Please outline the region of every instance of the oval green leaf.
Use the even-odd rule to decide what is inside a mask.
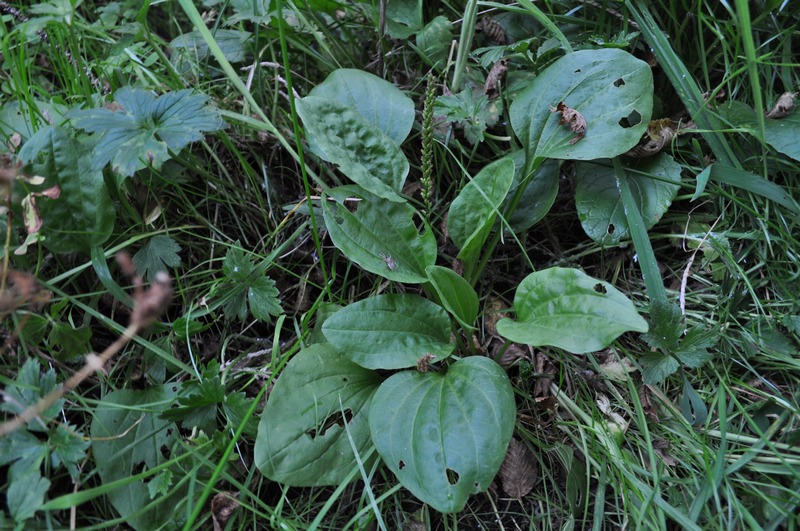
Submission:
[[[100,245],[106,241],[113,231],[117,211],[112,202],[101,171],[90,167],[91,150],[72,138],[61,128],[52,126],[40,130],[28,141],[20,152],[20,157],[26,162],[32,162],[31,173],[46,177],[43,188],[59,186],[60,196],[56,199],[41,199],[37,204],[43,223],[40,232],[44,237],[44,245],[54,253],[67,253],[82,252],[88,254],[91,248]]]
[[[371,445],[367,418],[371,399],[381,382],[379,375],[349,361],[328,344],[317,344],[302,350],[285,367],[269,397],[259,425],[254,454],[256,466],[270,479],[291,486],[336,485],[343,482],[357,464],[348,434],[361,460],[368,466],[373,459],[367,456]]]
[[[460,275],[451,269],[435,265],[427,268],[427,273],[431,283],[438,295],[443,307],[466,329],[474,329],[474,325],[479,309],[479,298],[474,288]]]
[[[454,346],[450,341],[450,321],[444,309],[422,297],[411,294],[388,294],[368,298],[344,307],[326,320],[322,328],[323,333],[329,342],[349,360],[367,369],[398,369],[416,366],[417,362],[427,354],[434,356],[431,362],[441,361],[452,353]]]
[[[511,341],[535,346],[550,345],[578,354],[601,350],[626,331],[646,332],[649,328],[646,322],[637,312],[632,302],[611,284],[593,278],[576,269],[562,268],[552,268],[530,274],[520,283],[515,296],[514,307],[518,321],[506,317],[497,323],[497,333]]]
[[[576,187],[575,198],[578,215],[584,230],[588,236],[601,245],[617,245],[624,239],[629,238],[629,231],[614,169],[610,161],[597,161],[596,163],[584,162],[578,164],[576,168]],[[656,156],[638,160],[626,166],[626,170],[635,200],[645,222],[645,229],[648,230],[656,224],[672,203],[680,187],[680,179],[681,167],[666,152]]]
[[[325,223],[334,245],[350,259],[366,270],[397,282],[414,283],[428,282],[426,268],[435,263],[437,253],[435,237],[432,230],[413,207],[406,203],[397,203],[378,198],[352,187],[344,187],[327,192],[323,197],[323,212]],[[352,212],[340,203],[343,190],[362,200],[346,203],[355,206],[356,210]],[[415,223],[415,217],[424,228],[421,234]],[[332,196],[336,197],[337,201],[327,200]]]
[[[503,158],[486,166],[465,186],[451,204],[447,219],[448,231],[452,240],[460,249],[459,258],[466,261],[477,256],[490,233],[500,206],[506,197],[514,179],[514,162],[509,158]]]
[[[518,204],[508,218],[508,222],[512,230],[517,234],[530,228],[544,218],[554,204],[559,189],[558,185],[561,161],[557,159],[548,159],[539,166],[525,188]],[[524,152],[520,150],[513,155],[515,166],[515,177],[512,189],[504,203],[508,203],[522,180],[524,169]]]
[[[324,81],[309,92],[309,96],[335,101],[343,105],[354,109],[368,122],[381,131],[399,146],[407,137],[413,125],[415,114],[414,103],[410,98],[394,85],[370,73],[354,69],[338,69],[331,73]]]
[[[651,117],[653,93],[653,81],[650,67],[644,62],[619,49],[602,49],[577,51],[563,56],[542,72],[516,97],[509,110],[512,126],[531,160],[535,158],[550,158],[588,160],[613,157],[625,152],[637,144],[646,129]],[[586,135],[571,145],[576,136],[569,126],[560,123],[562,113],[550,111],[560,102],[577,111],[586,121]]]
[[[373,442],[381,456],[403,485],[422,501],[445,513],[461,511],[470,495],[481,492],[488,488],[503,460],[514,428],[515,410],[514,393],[507,376],[496,363],[485,357],[474,356],[459,361],[450,366],[445,373],[407,371],[393,375],[381,385],[372,402],[369,422]]]
[[[337,165],[342,173],[365,189],[378,196],[392,201],[401,202],[405,200],[399,195],[409,170],[408,160],[393,140],[369,122],[355,109],[330,99],[309,96],[297,101],[297,111],[303,122],[309,141],[320,148],[316,153],[324,160]]]

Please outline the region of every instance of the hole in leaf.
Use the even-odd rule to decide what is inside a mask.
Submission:
[[[131,472],[132,475],[137,475],[145,471],[146,469],[146,463],[143,461],[139,461],[132,467]]]
[[[598,283],[593,286],[594,291],[600,294],[606,294],[607,292],[606,288],[600,283]]]
[[[622,78],[619,78],[612,84],[616,87],[620,87],[626,84]]]
[[[420,236],[424,236],[426,229],[425,223],[422,217],[418,215],[415,215],[413,220],[418,233]]]
[[[476,482],[474,483],[475,493],[479,493],[481,490],[481,488],[480,483]]]
[[[615,231],[615,227],[613,224],[609,224],[608,228],[607,229],[607,233],[610,235],[614,233]]]
[[[404,461],[400,460],[398,464],[398,470],[402,470],[404,469],[406,465]]]
[[[349,382],[349,378],[347,377],[343,377],[342,380],[342,382],[346,384],[347,383]]]
[[[624,128],[630,128],[635,126],[642,122],[642,116],[638,112],[634,110],[628,116],[623,118],[619,121],[619,125]]]
[[[159,449],[161,453],[165,460],[169,460],[170,458],[170,451],[168,446],[166,445],[161,445],[160,449]]]
[[[575,73],[576,73],[576,74],[581,72],[581,69],[577,69],[573,72]]]
[[[455,486],[458,482],[460,477],[458,473],[455,471],[451,469],[447,468],[446,471],[447,478],[448,482],[451,486]]]
[[[335,426],[343,427],[345,423],[349,423],[351,421],[353,416],[352,412],[349,408],[344,410],[344,415],[342,412],[338,411],[326,417],[322,423],[306,433],[314,439],[320,436],[325,436],[328,430]]]

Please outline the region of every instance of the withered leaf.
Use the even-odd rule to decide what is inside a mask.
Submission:
[[[653,405],[651,400],[649,391],[647,386],[642,386],[638,392],[639,399],[643,410],[647,419],[653,423],[657,423],[661,421]]]
[[[624,154],[627,156],[635,158],[642,158],[652,156],[663,150],[665,146],[669,144],[677,133],[678,124],[667,117],[666,119],[652,120],[648,126],[646,135],[640,143]]]
[[[554,375],[556,370],[554,365],[544,352],[536,352],[535,371],[537,378],[534,385],[533,394],[534,397],[545,397],[550,395],[550,386],[553,380],[552,376]]]
[[[222,531],[226,526],[228,521],[233,513],[239,506],[238,497],[238,493],[220,492],[212,498],[211,508],[214,531]]]
[[[495,62],[487,76],[484,88],[484,93],[491,99],[496,98],[499,94],[499,84],[503,79],[508,69],[508,60],[506,57]]]
[[[515,438],[512,438],[509,445],[505,458],[500,468],[499,475],[502,483],[503,489],[508,496],[512,498],[518,499],[523,497],[531,491],[538,476],[538,466],[532,454],[526,445]]]
[[[563,101],[558,103],[556,107],[549,106],[550,112],[560,112],[561,114],[560,124],[570,127],[571,129],[577,135],[568,144],[573,145],[586,135],[587,122],[582,115],[577,111],[568,106]]]
[[[764,115],[771,119],[779,119],[788,116],[794,109],[795,105],[794,101],[796,94],[791,92],[786,92],[780,96],[772,109]]]

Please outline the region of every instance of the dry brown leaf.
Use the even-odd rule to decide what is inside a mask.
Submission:
[[[663,150],[672,140],[677,133],[678,124],[667,117],[666,119],[652,120],[648,125],[647,134],[639,144],[624,154],[629,157],[638,158],[642,158],[652,156]]]
[[[642,386],[638,392],[639,399],[643,410],[647,419],[653,423],[659,423],[660,419],[652,403],[649,392],[646,386]]]
[[[795,93],[790,92],[786,92],[780,96],[772,109],[764,115],[771,119],[779,119],[788,116],[794,109],[795,105],[794,101],[795,97]]]
[[[494,337],[499,337],[496,330],[496,324],[501,319],[508,316],[508,306],[504,304],[502,300],[498,299],[492,299],[487,304],[484,311],[484,327],[487,336]]]
[[[430,368],[429,365],[430,361],[436,357],[428,353],[426,353],[418,359],[417,364],[417,371],[423,373],[428,372]]]
[[[499,84],[503,79],[508,69],[508,60],[506,57],[495,62],[487,76],[484,88],[484,93],[491,99],[496,98],[499,94]]]
[[[587,125],[586,121],[582,115],[577,111],[568,106],[563,101],[558,103],[556,107],[549,106],[550,112],[560,112],[561,114],[560,124],[569,126],[576,135],[568,144],[573,145],[585,136]]]
[[[545,397],[550,395],[550,386],[553,380],[552,375],[554,375],[556,370],[554,365],[544,352],[537,352],[535,359],[535,372],[537,376],[533,391],[533,397]]]
[[[490,39],[494,41],[499,45],[505,45],[507,42],[505,31],[499,23],[489,17],[483,16],[475,25],[476,31],[480,31],[486,34]]]
[[[505,458],[500,468],[499,474],[504,491],[509,497],[517,499],[524,497],[531,491],[538,476],[538,469],[537,464],[531,452],[525,444],[512,437]]]
[[[499,364],[505,369],[507,369],[514,365],[519,360],[524,359],[528,359],[529,355],[526,349],[516,344],[510,344],[503,353],[498,361]]]
[[[214,531],[222,531],[225,527],[233,512],[239,507],[238,494],[229,492],[220,492],[212,498],[211,506],[212,518],[214,527]]]

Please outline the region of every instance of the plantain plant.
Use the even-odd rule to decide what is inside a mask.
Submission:
[[[355,265],[390,281],[420,286],[419,293],[392,293],[369,297],[341,308],[321,323],[322,341],[308,345],[292,358],[274,386],[260,421],[255,453],[258,468],[270,479],[292,486],[336,485],[354,479],[357,466],[365,477],[380,458],[412,494],[442,513],[461,511],[470,495],[487,489],[501,465],[514,429],[516,412],[513,388],[504,370],[494,360],[474,353],[470,338],[478,323],[480,294],[474,290],[504,231],[531,226],[546,215],[556,196],[553,159],[603,162],[628,151],[639,142],[651,118],[653,83],[649,66],[621,49],[570,52],[552,64],[517,95],[508,112],[524,152],[494,161],[469,180],[449,206],[446,229],[459,251],[464,275],[437,264],[437,242],[425,216],[401,193],[410,167],[399,146],[411,130],[414,114],[412,101],[393,85],[358,70],[338,70],[296,104],[312,153],[335,166],[353,182],[324,191],[319,206],[332,242]],[[551,345],[577,354],[603,349],[626,331],[647,332],[648,326],[629,299],[613,286],[574,269],[555,267],[531,273],[518,285],[513,303],[516,317],[499,320],[496,331],[509,341],[538,346]],[[526,213],[512,225],[517,209]],[[644,204],[647,194],[636,196]]]

